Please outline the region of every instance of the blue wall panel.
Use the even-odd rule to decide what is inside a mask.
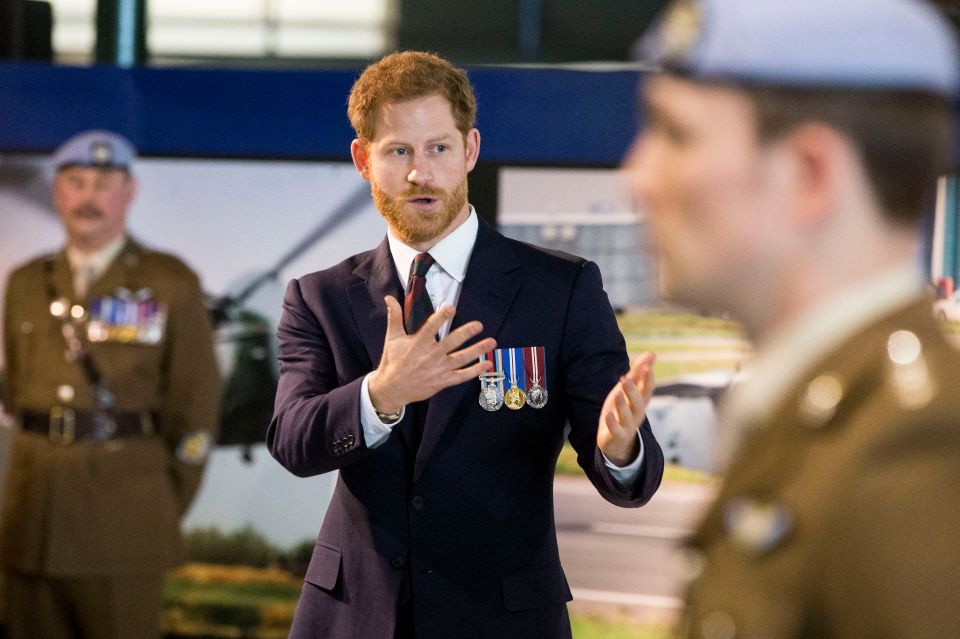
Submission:
[[[129,136],[144,155],[300,159],[349,159],[348,146],[353,135],[345,114],[347,96],[357,70],[291,71],[256,71],[167,68],[62,67],[38,64],[0,64],[0,150],[48,152],[75,131],[96,127],[112,128]],[[603,72],[548,69],[477,68],[469,72],[480,102],[478,123],[482,136],[482,160],[507,164],[613,166],[619,163],[636,129],[636,89],[640,73],[628,71]]]

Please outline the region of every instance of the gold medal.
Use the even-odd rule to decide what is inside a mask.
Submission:
[[[513,410],[520,410],[526,403],[526,396],[523,390],[519,388],[518,383],[517,359],[516,348],[504,349],[507,351],[509,372],[508,375],[511,387],[505,392],[504,403],[507,407]]]
[[[504,398],[504,404],[509,408],[513,410],[519,410],[525,405],[526,401],[525,393],[518,386],[513,386],[508,390],[506,392]]]

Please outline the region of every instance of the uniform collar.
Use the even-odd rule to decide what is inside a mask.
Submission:
[[[761,424],[776,411],[794,387],[814,365],[876,320],[914,301],[923,293],[923,278],[913,265],[901,264],[824,301],[793,321],[761,344],[756,358],[746,371],[744,380],[733,387],[722,408],[720,423],[725,430],[736,430],[747,424]],[[719,451],[721,459],[731,453],[742,434],[726,433],[731,439]]]
[[[429,250],[437,265],[460,284],[462,284],[476,239],[479,223],[475,210],[471,204],[469,217],[449,234]],[[398,240],[388,226],[387,237],[391,254],[404,290],[406,291],[410,268],[414,258],[420,252]]]
[[[68,244],[65,250],[65,255],[72,271],[76,272],[83,268],[88,268],[98,275],[103,273],[120,253],[126,243],[127,239],[126,234],[122,234],[94,253],[85,253]]]

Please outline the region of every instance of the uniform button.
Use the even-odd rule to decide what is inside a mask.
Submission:
[[[68,385],[60,385],[57,389],[57,396],[59,400],[64,403],[72,402],[75,396],[75,390],[72,386]]]
[[[401,569],[405,564],[405,560],[403,556],[398,556],[391,560],[391,564],[394,568]]]
[[[62,318],[66,317],[69,309],[69,303],[66,299],[60,298],[51,302],[49,309],[51,315],[58,318]]]
[[[420,510],[424,507],[424,499],[420,496],[415,496],[412,500],[412,505],[415,509]]]
[[[828,423],[835,413],[838,406],[843,399],[845,390],[843,382],[838,376],[829,373],[819,376],[808,384],[800,406],[802,416],[806,425],[812,428],[818,428]]]

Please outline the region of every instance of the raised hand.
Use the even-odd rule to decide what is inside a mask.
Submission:
[[[487,361],[477,361],[480,355],[497,347],[494,338],[486,338],[468,347],[460,349],[463,344],[484,329],[479,321],[471,321],[450,332],[439,342],[435,337],[443,324],[454,316],[456,309],[446,304],[431,315],[414,335],[405,334],[401,305],[393,296],[386,296],[387,326],[383,354],[379,365],[369,378],[368,387],[372,403],[378,411],[386,413],[396,412],[409,403],[428,399],[445,388],[466,382],[491,369],[493,364]],[[476,362],[463,369],[471,361]]]
[[[621,378],[608,394],[601,409],[598,426],[597,445],[610,461],[620,467],[626,466],[635,460],[639,452],[637,430],[645,418],[645,411],[654,389],[653,370],[656,355],[650,352],[645,352],[636,361],[626,375]]]

